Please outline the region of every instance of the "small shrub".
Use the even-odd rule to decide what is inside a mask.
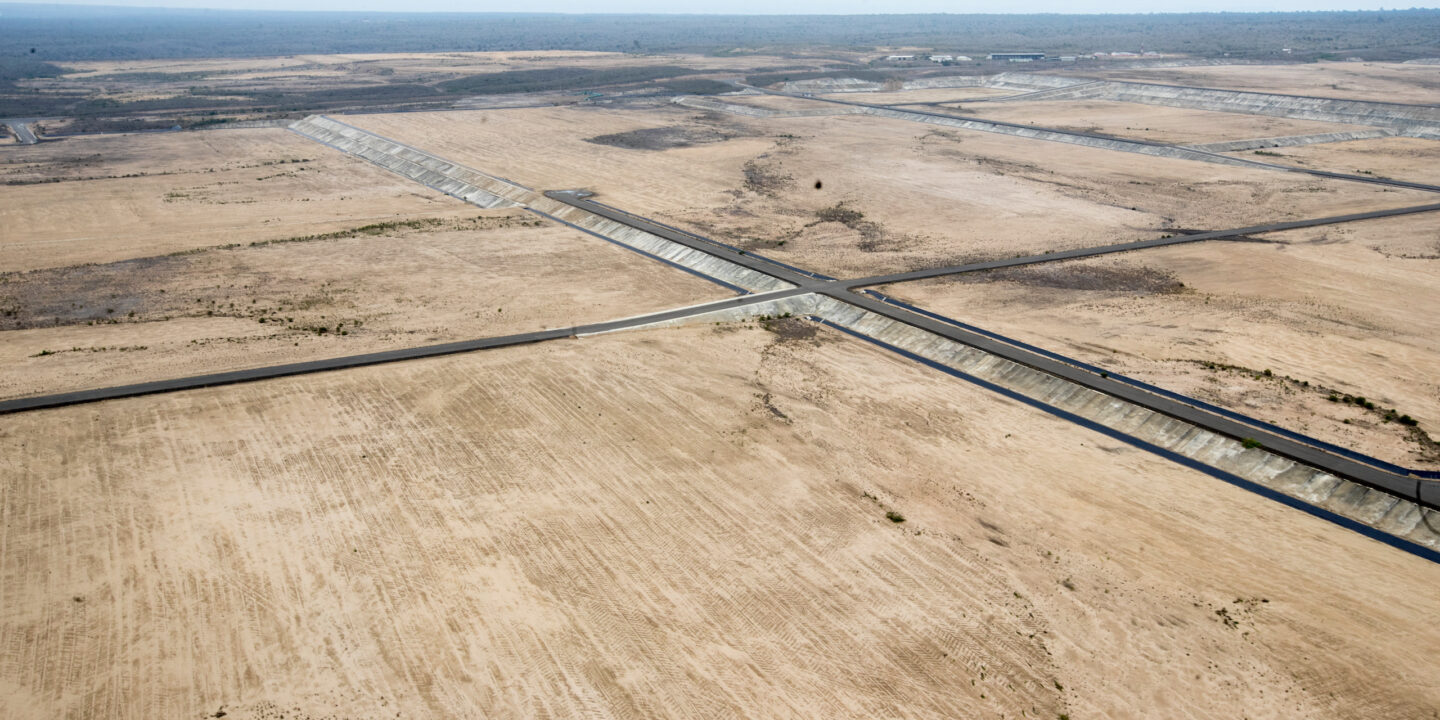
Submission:
[[[1243,446],[1247,449],[1251,449],[1258,448],[1262,447],[1262,443],[1257,440],[1253,438],[1245,438],[1242,442]]]
[[[894,511],[886,511],[886,518],[895,523],[902,523],[906,521],[905,517],[899,513]]]

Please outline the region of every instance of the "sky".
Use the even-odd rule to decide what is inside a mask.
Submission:
[[[49,4],[262,10],[505,12],[778,14],[969,13],[1098,13],[1245,12],[1394,9],[1396,5],[1358,0],[1186,0],[1157,2],[1142,0],[1083,0],[1074,3],[1055,0],[1006,0],[991,2],[945,0],[753,0],[709,0],[704,3],[686,3],[673,0],[602,0],[586,3],[565,0],[379,0],[39,0]]]

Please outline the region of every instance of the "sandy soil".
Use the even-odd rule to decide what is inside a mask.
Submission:
[[[846,108],[835,104],[813,99],[772,95],[725,95],[714,98],[723,102],[777,110],[819,112],[843,112]],[[855,93],[840,98],[858,102],[866,102],[863,98],[869,94]]]
[[[1311,168],[1321,168],[1357,174],[1368,174],[1430,184],[1440,184],[1440,141],[1414,138],[1394,137],[1283,148],[1270,148],[1263,150],[1264,155],[1257,155],[1254,151],[1230,153],[1234,156]]]
[[[973,103],[963,105],[966,116],[1016,123],[1022,123],[1175,144],[1190,144],[1242,139],[1368,130],[1366,127],[1242,114],[1183,109],[1119,102],[1086,100],[998,103]]]
[[[889,286],[884,291],[963,321],[1400,464],[1440,469],[1440,447],[1420,440],[1408,427],[1383,419],[1386,408],[1416,418],[1420,428],[1440,438],[1440,296],[1433,291],[1440,251],[1440,217],[1435,214],[1265,235],[1267,243],[1206,243],[990,275]],[[1377,406],[1375,410],[1328,401],[1331,394],[1365,397]]]
[[[954,101],[980,98],[999,97],[1017,94],[1020,91],[979,87],[961,87],[959,88],[937,88],[906,90],[894,92],[836,93],[820,94],[819,97],[875,104]]]
[[[151,256],[223,244],[299,237],[400,220],[469,216],[474,207],[279,128],[73,138],[7,150],[0,160],[0,183],[20,183],[0,185],[0,252],[4,270],[23,270]]]
[[[871,117],[743,119],[666,105],[650,109],[553,108],[499,111],[349,116],[346,121],[471,166],[539,188],[585,188],[599,193],[605,202],[736,243],[778,259],[835,276],[856,276],[991,257],[1154,237],[1171,228],[1221,228],[1434,201],[1428,194],[1186,161],[1164,159]],[[663,152],[600,147],[583,140],[596,135],[680,123],[730,129],[735,139]],[[820,222],[819,211],[841,204],[863,215],[858,223]]]
[[[618,318],[730,296],[729,290],[598,239],[521,211],[475,211],[473,218],[334,239],[230,249],[107,264],[0,275],[0,398],[144,381],[459,340],[482,338]]]
[[[1415,104],[1440,104],[1440,80],[1433,66],[1380,63],[1322,62],[1310,64],[1263,66],[1237,65],[1141,70],[1131,69],[1085,73],[1107,79],[1187,85],[1225,89]]]
[[[1438,702],[1436,565],[861,344],[829,335],[780,342],[766,331],[703,327],[620,335],[4,418],[1,423],[0,676],[10,718],[65,716],[285,718],[424,716],[839,717],[1424,717]]]

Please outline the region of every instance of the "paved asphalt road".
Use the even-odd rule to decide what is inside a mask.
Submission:
[[[768,293],[736,297],[702,305],[665,311],[627,319],[498,337],[409,348],[157,381],[0,401],[0,415],[107,400],[187,390],[431,357],[527,344],[623,329],[803,294],[806,290],[792,289]]]
[[[909,281],[955,274],[1072,259],[1203,241],[1239,237],[1272,232],[1429,212],[1440,211],[1440,203],[1424,205],[1254,226],[1227,230],[1181,235],[1172,237],[1079,249],[1039,255],[928,269],[840,281],[841,286],[854,288]]]

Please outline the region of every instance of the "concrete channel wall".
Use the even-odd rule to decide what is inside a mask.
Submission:
[[[1397,131],[1386,129],[1375,129],[1366,131],[1346,132],[1262,138],[1189,145],[1185,146],[1190,149],[1215,153],[1240,151],[1267,148],[1292,147],[1316,144],[1344,142],[1397,136]]]
[[[292,131],[345,152],[361,157],[383,168],[465,201],[485,208],[522,207],[661,260],[747,292],[761,292],[794,287],[790,283],[548,198],[540,193],[512,182],[452,163],[425,152],[323,116],[310,116],[289,126]]]

